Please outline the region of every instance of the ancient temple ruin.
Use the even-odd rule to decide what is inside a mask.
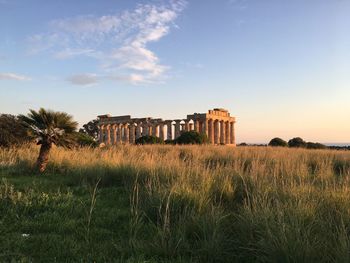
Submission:
[[[193,130],[207,135],[211,144],[225,144],[235,146],[235,117],[231,117],[229,112],[226,109],[216,108],[205,113],[196,113],[189,115],[188,114],[186,119],[167,120],[155,119],[149,117],[143,118],[133,118],[129,115],[120,116],[98,115],[100,132],[99,136],[99,140],[101,144],[111,145],[125,143],[134,144],[136,139],[142,136],[149,135],[155,136],[165,140],[172,140],[180,136],[183,131],[191,131]]]

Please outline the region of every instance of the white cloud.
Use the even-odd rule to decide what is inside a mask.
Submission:
[[[73,75],[67,78],[66,80],[70,82],[71,84],[75,85],[79,85],[84,86],[96,84],[98,81],[98,76],[95,74],[87,73],[83,73],[85,74],[79,74]]]
[[[32,79],[26,76],[13,73],[0,73],[0,80],[9,80],[26,81],[30,80]]]
[[[143,74],[145,80],[148,79],[148,81],[159,79],[162,75],[169,67],[164,65],[161,65],[157,56],[151,51],[141,46],[137,46],[132,45],[128,46],[124,46],[115,51],[112,56],[114,58],[119,62],[121,69],[125,69],[129,71],[132,71],[138,75]]]
[[[87,55],[87,56],[91,55],[91,57],[94,53],[94,50],[92,49],[73,49],[67,48],[65,49],[60,51],[54,54],[54,57],[58,59],[66,59],[71,58],[82,55]]]
[[[138,4],[134,10],[128,11],[113,15],[101,16],[79,16],[65,19],[55,20],[50,23],[50,28],[49,32],[42,34],[38,34],[29,38],[32,45],[31,53],[42,52],[49,52],[57,59],[63,59],[72,58],[78,56],[89,56],[97,59],[103,74],[121,75],[129,78],[131,83],[151,83],[158,82],[165,78],[165,73],[170,67],[161,63],[157,55],[149,49],[148,44],[152,42],[156,42],[169,33],[174,24],[175,20],[186,5],[186,0],[170,0],[165,4]]]
[[[78,36],[89,36],[97,34],[101,34],[105,33],[112,32],[116,29],[118,29],[120,24],[120,18],[116,16],[107,16],[97,17],[90,15],[85,16],[80,16],[73,18],[63,19],[59,20],[55,20],[50,23],[51,27],[58,31],[68,33],[72,33]]]
[[[146,79],[143,75],[137,74],[131,74],[127,75],[111,75],[105,78],[108,79],[118,81],[120,81],[130,83],[135,85],[142,84],[152,83]]]

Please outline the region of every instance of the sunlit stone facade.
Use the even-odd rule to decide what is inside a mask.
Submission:
[[[183,131],[189,131],[193,130],[207,135],[211,144],[222,144],[235,146],[235,117],[231,117],[229,112],[224,109],[216,108],[205,113],[196,113],[189,115],[188,114],[186,119],[167,120],[148,118],[133,118],[129,115],[121,116],[99,115],[99,127],[100,131],[99,136],[99,140],[101,144],[112,145],[124,143],[134,144],[136,139],[142,136],[151,135],[158,137],[164,140],[172,140],[180,136]]]

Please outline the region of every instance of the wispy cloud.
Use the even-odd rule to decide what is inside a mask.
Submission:
[[[243,10],[247,8],[247,0],[228,0],[229,5],[233,8],[240,10]]]
[[[67,78],[66,80],[72,84],[74,85],[87,86],[95,84],[98,82],[98,76],[95,74],[89,73],[85,73],[83,74],[79,74],[73,75]]]
[[[26,76],[13,73],[0,73],[0,80],[9,80],[26,81],[30,80],[32,79]]]
[[[158,41],[170,32],[171,27],[175,26],[174,22],[178,16],[186,6],[186,0],[171,0],[164,4],[160,5],[146,4],[138,4],[134,10],[128,10],[114,15],[100,16],[81,16],[51,21],[49,25],[49,31],[45,33],[35,35],[30,37],[31,47],[31,53],[44,52],[49,52],[55,59],[64,59],[73,58],[79,56],[88,56],[96,58],[99,63],[99,69],[104,74],[116,79],[120,78],[127,79],[133,84],[158,82],[166,79],[166,73],[171,66],[161,64],[159,57],[147,47],[149,43]]]
[[[74,57],[83,55],[90,56],[94,56],[92,55],[96,52],[92,49],[73,49],[67,48],[65,49],[60,51],[54,54],[54,57],[57,59],[65,59],[74,58]]]

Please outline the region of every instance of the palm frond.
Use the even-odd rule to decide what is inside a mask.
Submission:
[[[34,123],[35,126],[40,129],[44,129],[46,126],[45,119],[44,121],[43,115],[45,114],[40,114],[40,112],[42,109],[39,110],[39,112],[35,112],[37,111],[31,109],[29,115],[28,113],[28,117],[32,119]]]
[[[68,145],[73,142],[70,137],[71,134],[77,130],[78,123],[74,121],[72,116],[64,112],[57,112],[40,108],[38,112],[31,109],[27,116],[21,115],[19,117],[22,122],[29,128],[32,133],[36,136],[38,143],[53,143],[57,145],[62,146]]]

